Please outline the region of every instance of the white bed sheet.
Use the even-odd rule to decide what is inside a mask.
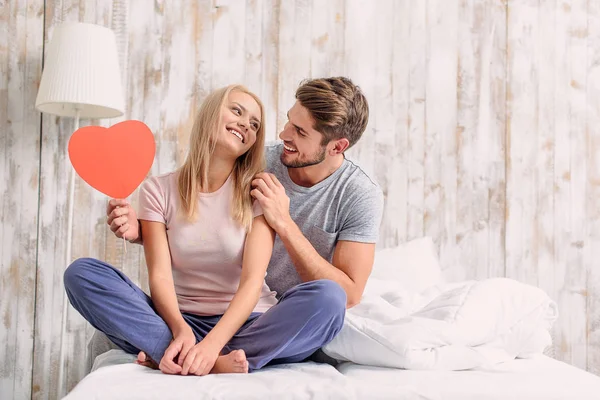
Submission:
[[[166,375],[134,363],[135,357],[118,350],[112,350],[97,357],[92,372],[83,379],[65,398],[66,400],[93,399],[141,399],[146,400],[157,399],[161,400],[176,399],[262,399],[336,399],[355,398],[353,393],[346,388],[346,378],[330,365],[311,363],[293,364],[270,367],[251,374],[232,374],[210,375],[202,377]]]
[[[420,392],[423,399],[450,400],[600,400],[600,377],[543,355],[528,359],[518,359],[491,367],[465,371],[426,371],[404,370],[364,366],[351,363],[345,363],[338,366],[338,370],[351,380],[358,390],[356,394],[359,398],[378,399],[398,399],[393,395],[394,387],[404,387],[410,384],[416,392]],[[370,389],[362,383],[379,388],[377,397],[371,397]]]
[[[111,350],[97,357],[91,372],[65,397],[66,400],[93,399],[141,399],[145,400],[190,399],[258,399],[262,400],[277,399],[357,400],[379,398],[359,396],[358,393],[380,393],[379,387],[371,387],[369,382],[360,382],[361,387],[357,388],[350,379],[343,375],[330,365],[310,362],[295,364],[288,364],[264,368],[251,374],[232,374],[210,375],[202,377],[166,375],[134,363],[135,357],[120,350]],[[406,400],[421,400],[428,399],[417,394],[409,384],[403,387],[396,387],[393,393],[395,399]]]
[[[345,362],[336,368],[328,365],[309,362],[269,367],[251,374],[229,374],[200,377],[169,376],[133,363],[135,357],[118,350],[112,350],[96,358],[92,372],[81,381],[67,396],[65,400],[94,399],[202,399],[276,399],[421,400],[532,400],[600,400],[600,378],[564,363],[542,356],[531,359],[511,361],[488,369],[464,371],[414,371],[363,366]]]

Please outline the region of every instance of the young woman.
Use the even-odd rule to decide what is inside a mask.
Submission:
[[[228,348],[230,340],[276,303],[275,292],[270,291],[264,281],[274,241],[274,233],[265,220],[257,201],[253,206],[250,194],[252,178],[264,168],[264,113],[260,99],[242,86],[236,85],[216,90],[207,97],[198,112],[190,139],[189,154],[183,166],[176,171],[146,180],[140,188],[140,213],[144,250],[149,273],[150,298],[119,271],[105,263],[92,259],[78,259],[65,271],[65,286],[72,305],[94,326],[127,352],[138,353],[138,364],[160,368],[164,373],[204,375],[210,373],[248,372],[249,365],[243,349]]]

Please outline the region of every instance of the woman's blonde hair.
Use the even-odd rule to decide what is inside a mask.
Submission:
[[[234,192],[231,207],[232,217],[249,231],[252,223],[253,215],[252,211],[251,182],[254,176],[265,168],[264,153],[265,132],[264,107],[259,98],[242,85],[231,85],[216,90],[210,93],[202,104],[194,122],[190,138],[190,146],[187,158],[180,170],[178,178],[178,186],[182,211],[187,220],[193,221],[197,218],[198,212],[197,207],[198,193],[203,190],[208,190],[208,175],[211,158],[214,154],[216,144],[218,139],[221,114],[223,105],[228,101],[229,95],[233,90],[250,95],[259,105],[262,120],[256,135],[256,140],[252,147],[244,154],[237,158],[232,173]]]

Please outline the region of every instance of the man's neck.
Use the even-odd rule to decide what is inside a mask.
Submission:
[[[322,163],[301,168],[287,168],[290,179],[296,184],[303,187],[311,187],[324,180],[335,172],[342,164],[344,160],[343,154],[339,154],[338,156],[326,158]]]

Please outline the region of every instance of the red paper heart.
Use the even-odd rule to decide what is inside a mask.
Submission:
[[[118,123],[108,128],[97,126],[88,126],[81,128],[74,132],[69,141],[68,150],[71,162],[75,170],[82,179],[97,190],[113,198],[127,198],[140,184],[145,178],[153,163],[155,152],[155,144],[153,134],[143,122],[134,120],[129,120]]]

